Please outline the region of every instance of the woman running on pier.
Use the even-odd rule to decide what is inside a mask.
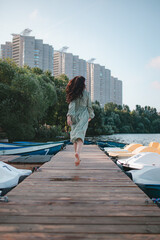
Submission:
[[[86,90],[85,87],[85,78],[82,76],[77,76],[70,80],[66,88],[66,99],[69,104],[69,107],[67,115],[67,122],[69,126],[71,126],[70,138],[74,145],[75,155],[75,164],[77,167],[80,163],[80,155],[82,148],[86,132],[88,126],[88,122],[93,118],[94,118],[94,114],[89,94]]]

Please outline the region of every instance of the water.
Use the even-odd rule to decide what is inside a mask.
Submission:
[[[134,143],[139,143],[143,145],[147,145],[151,142],[160,142],[160,134],[114,134],[112,135],[104,135],[92,138],[93,139],[89,138],[92,140],[110,140],[118,142],[127,143],[127,144]]]

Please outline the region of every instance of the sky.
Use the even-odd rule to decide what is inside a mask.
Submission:
[[[86,60],[96,58],[95,62],[111,70],[111,75],[123,81],[123,104],[128,105],[132,111],[137,104],[143,106],[150,106],[155,108],[160,112],[160,0],[26,0],[0,0],[0,44],[3,44],[7,41],[12,41],[12,33],[20,33],[25,29],[29,27],[32,31],[30,35],[38,39],[43,39],[44,43],[53,45],[54,49],[58,50],[64,46],[68,46],[68,51]]]

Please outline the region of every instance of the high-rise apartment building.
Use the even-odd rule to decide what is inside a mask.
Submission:
[[[86,79],[87,77],[87,62],[83,59],[79,59],[79,75],[84,76]]]
[[[2,60],[9,58],[12,58],[12,42],[6,42],[5,44],[1,44],[0,51],[1,52],[0,57]]]
[[[47,44],[43,44],[43,40],[39,39],[35,39],[35,38],[36,37],[32,36],[17,34],[13,34],[13,38],[12,45],[13,46],[12,53],[12,57],[14,61],[14,62],[18,64],[18,66],[22,66],[27,65],[32,68],[37,67],[43,70],[44,71],[49,70],[53,75],[53,56],[54,50],[52,46]]]
[[[116,101],[117,105],[122,105],[122,93],[123,85],[121,80],[117,80],[116,87]]]
[[[111,75],[111,71],[109,69],[105,69],[105,104],[110,102],[110,89]]]
[[[122,81],[120,80],[117,79],[119,78],[116,78],[112,76],[111,75],[110,90],[110,102],[116,103],[118,105],[122,105]]]
[[[82,59],[79,59],[79,56],[75,55],[74,54],[65,52],[62,48],[62,51],[55,51],[54,54],[54,76],[57,76],[62,74],[66,74],[70,80],[71,79],[78,75],[84,76],[86,79],[86,87],[87,89],[90,93],[92,102],[98,101],[103,108],[106,103],[112,102],[115,103],[122,105],[122,82],[117,79],[114,79],[111,75],[111,71],[103,66],[102,65],[93,63],[92,61],[88,62]],[[65,46],[64,49],[66,48]]]
[[[69,79],[73,78],[73,54],[69,53],[62,52],[60,51],[55,51],[54,54],[54,76],[59,76],[57,75],[65,74],[67,75]]]
[[[100,102],[100,78],[101,66],[98,64],[91,63],[87,63],[87,72],[88,70],[87,77],[87,89],[90,93],[91,97],[91,101],[93,102],[96,101]]]
[[[54,76],[58,76],[62,74],[62,52],[54,51],[54,67],[53,68]]]
[[[69,53],[61,51],[55,51],[54,54],[54,76],[57,76],[62,74],[66,74],[69,79],[71,79],[76,76],[79,75],[81,75],[85,77],[86,79],[87,69],[86,61],[82,59],[79,59],[79,56],[75,55],[74,55],[71,53]]]
[[[93,102],[98,101],[102,107],[107,103],[110,102],[110,85],[111,71],[103,66],[101,66],[101,65],[88,62],[87,65],[87,89],[90,93],[91,95],[91,99]]]

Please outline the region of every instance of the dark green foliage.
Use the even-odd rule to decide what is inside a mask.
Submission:
[[[36,130],[35,140],[44,141],[51,141],[55,140],[58,136],[62,136],[61,126],[50,126],[44,125],[42,126]]]
[[[32,69],[28,67],[20,68],[16,65],[9,61],[0,61],[0,127],[6,134],[10,141],[15,140],[32,140],[35,136],[35,130],[41,123],[49,107],[56,103],[56,92],[54,83],[50,79],[45,73],[41,73],[36,74]]]
[[[4,83],[5,84],[10,85],[12,81],[15,76],[17,71],[16,71],[18,67],[15,64],[15,63],[8,59],[9,60],[5,61],[0,60],[0,83]]]
[[[113,133],[160,133],[160,117],[157,112],[155,108],[152,108],[148,106],[142,107],[140,105],[136,105],[136,109],[132,111],[130,111],[129,107],[126,105],[120,106],[116,106],[118,105],[111,103],[107,103],[104,108],[105,118],[105,126],[109,126],[113,131]]]
[[[160,118],[153,120],[152,124],[152,128],[154,133],[160,133]]]
[[[95,117],[89,122],[89,126],[87,131],[87,135],[94,136],[99,135],[106,134],[108,133],[108,129],[105,128],[104,123],[104,111],[100,106],[100,105],[97,101],[93,104],[93,108],[95,115]]]
[[[67,124],[66,120],[66,116],[68,109],[68,105],[66,101],[66,92],[65,90],[69,80],[67,76],[63,74],[58,77],[52,79],[54,83],[56,88],[57,98],[57,103],[49,108],[48,110],[48,114],[46,119],[46,123],[50,125],[60,125],[62,128],[63,129],[65,128]]]

